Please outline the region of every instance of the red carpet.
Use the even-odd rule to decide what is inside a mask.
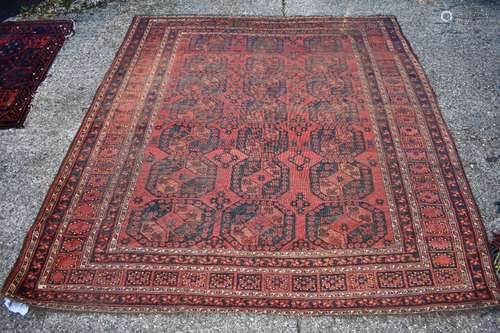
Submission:
[[[429,83],[393,17],[345,18],[319,18],[137,17],[134,22],[77,135],[29,235],[19,259],[4,288],[4,294],[30,304],[61,309],[123,311],[222,310],[324,314],[329,313],[391,313],[476,308],[496,305],[500,296],[488,252],[484,229],[455,149],[440,114]]]
[[[45,77],[46,73],[66,38],[72,33],[73,25],[71,21],[24,21],[22,22],[8,22],[0,23],[0,128],[22,127],[28,112],[32,96]]]

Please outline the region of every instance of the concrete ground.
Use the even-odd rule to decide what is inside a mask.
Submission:
[[[76,22],[75,35],[67,41],[35,96],[25,129],[0,131],[0,253],[0,283],[4,280],[18,255],[24,236],[31,225],[65,153],[104,74],[111,62],[134,15],[142,14],[161,15],[196,14],[235,15],[315,15],[356,16],[380,14],[396,15],[424,68],[437,95],[443,113],[457,144],[468,177],[488,230],[500,225],[500,217],[493,202],[500,200],[500,110],[499,106],[500,76],[500,45],[498,41],[500,14],[500,2],[496,1],[406,0],[354,0],[350,1],[308,0],[173,0],[115,1],[106,7],[64,16]],[[478,311],[396,316],[338,316],[307,317],[231,314],[194,314],[124,315],[60,312],[32,308],[25,318],[0,309],[0,332],[101,332],[105,331],[192,332],[313,332],[321,331],[342,332],[498,332],[500,325],[500,309]],[[451,10],[454,19],[447,23],[439,18],[443,10]]]

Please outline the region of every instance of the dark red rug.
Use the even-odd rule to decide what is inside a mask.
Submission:
[[[71,21],[20,21],[0,23],[0,128],[22,127],[29,110],[31,99],[38,86],[43,80],[50,66],[66,38],[72,33],[73,25]]]
[[[392,313],[479,308],[498,304],[499,294],[480,217],[451,138],[441,116],[432,89],[393,16],[358,18],[305,17],[301,18],[136,17],[76,137],[26,241],[20,257],[4,287],[5,295],[34,305],[64,309],[108,311],[247,311],[321,314],[332,313]]]

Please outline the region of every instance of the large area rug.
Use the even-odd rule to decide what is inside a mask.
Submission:
[[[107,311],[253,311],[322,314],[331,313],[393,313],[476,308],[496,305],[500,297],[488,250],[484,228],[454,146],[439,111],[432,89],[393,16],[350,18],[304,17],[298,18],[136,17],[92,104],[28,236],[19,259],[4,287],[5,295],[34,305],[64,309]]]
[[[72,34],[73,26],[72,21],[18,21],[0,23],[0,128],[22,127],[29,110],[31,99],[38,86],[43,80],[49,68],[68,35]]]

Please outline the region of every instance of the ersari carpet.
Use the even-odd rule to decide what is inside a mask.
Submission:
[[[496,305],[500,297],[482,223],[454,146],[425,75],[393,16],[349,18],[306,17],[296,18],[166,17],[136,17],[78,132],[25,243],[22,253],[4,287],[5,295],[34,305],[63,309],[107,311],[250,311],[322,314],[333,313],[395,313],[476,308]]]
[[[39,84],[43,81],[48,70],[58,52],[65,40],[73,32],[73,23],[69,21],[17,21],[0,23],[0,128],[22,127],[29,110],[31,99]]]

